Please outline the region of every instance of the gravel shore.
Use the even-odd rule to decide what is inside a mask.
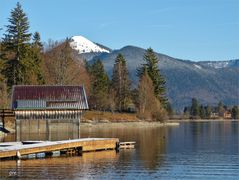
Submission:
[[[177,126],[180,124],[177,122],[167,122],[163,123],[157,122],[147,122],[141,121],[139,122],[111,122],[101,123],[103,122],[97,123],[92,122],[90,123],[81,123],[80,127],[101,127],[116,128],[123,127],[127,128],[138,127],[136,128],[143,127],[156,127],[173,126]]]

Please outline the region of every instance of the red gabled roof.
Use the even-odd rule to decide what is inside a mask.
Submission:
[[[17,86],[13,86],[12,95],[12,103],[16,102],[18,100],[33,100],[62,101],[78,101],[87,105],[88,107],[87,99],[85,93],[84,87],[82,86],[72,86],[52,85],[15,85]]]
[[[36,99],[53,100],[76,100],[81,99],[82,96],[84,96],[84,90],[83,86],[52,86],[46,85],[48,86],[32,85],[18,85],[13,87],[13,92],[12,96],[13,100],[32,100]]]

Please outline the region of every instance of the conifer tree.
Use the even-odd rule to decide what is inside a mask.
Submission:
[[[211,114],[212,111],[211,106],[207,105],[209,106],[206,106],[205,113],[206,118],[210,118]]]
[[[0,40],[0,65],[3,66],[3,58],[2,45],[1,38]],[[0,75],[2,73],[0,70]]]
[[[40,33],[39,32],[35,32],[33,36],[33,41],[32,45],[39,49],[41,52],[43,49],[43,45],[41,41]]]
[[[93,109],[100,110],[105,110],[107,109],[109,104],[108,101],[109,83],[109,79],[107,74],[104,69],[104,67],[101,61],[98,59],[89,67],[90,71],[91,81],[91,87],[90,105]]]
[[[199,114],[201,119],[205,119],[206,117],[205,107],[202,105],[200,105],[199,110]]]
[[[0,108],[7,108],[8,106],[8,98],[7,87],[5,78],[0,74],[0,98],[1,96],[0,101]],[[0,66],[0,71],[1,69],[1,68]],[[1,66],[1,63],[0,65]]]
[[[186,107],[188,106],[184,107],[184,110],[183,111],[185,116],[188,116],[190,113],[190,107]]]
[[[174,113],[173,108],[171,104],[171,103],[168,102],[166,108],[166,110],[168,114],[168,116],[172,116]]]
[[[154,93],[155,95],[165,108],[167,107],[167,103],[166,92],[165,84],[166,82],[164,78],[161,74],[159,69],[158,66],[159,61],[152,48],[148,48],[150,49],[147,49],[145,54],[144,57],[145,64],[143,64],[141,68],[138,69],[138,76],[140,77],[143,72],[144,72],[144,68],[146,68],[147,72],[153,83],[154,89]]]
[[[239,119],[239,110],[238,106],[233,106],[232,111],[232,118],[235,119]]]
[[[1,96],[0,101],[0,108],[7,108],[8,102],[8,98],[7,89],[6,80],[2,74],[2,72],[4,68],[4,63],[1,56],[2,55],[1,46],[1,41],[0,43],[0,98]]]
[[[42,56],[43,46],[41,42],[40,35],[40,33],[39,32],[35,32],[33,36],[33,41],[30,48],[29,49],[28,54],[28,58],[26,58],[24,59],[25,63],[25,65],[29,65],[27,67],[26,81],[25,82],[29,84],[44,84],[43,71],[42,67],[43,55]]]
[[[16,8],[13,9],[10,16],[9,21],[10,24],[6,26],[7,28],[5,36],[3,40],[4,51],[6,63],[6,67],[4,73],[4,74],[7,79],[8,86],[10,87],[15,84],[20,84],[24,82],[24,65],[22,61],[26,56],[26,53],[29,49],[30,43],[31,33],[27,32],[29,31],[29,25],[28,18],[24,12],[19,2],[18,1]]]
[[[225,111],[224,106],[221,100],[218,104],[217,109],[218,113],[220,117],[223,117],[224,111]]]
[[[122,111],[127,111],[128,104],[129,104],[131,100],[130,93],[130,81],[128,76],[128,72],[126,64],[126,61],[123,55],[119,53],[115,60],[115,63],[113,68],[112,83],[112,88],[115,93],[115,101],[116,109],[121,112]]]
[[[192,98],[192,103],[190,111],[190,115],[195,117],[199,115],[199,106],[198,102],[196,98]]]

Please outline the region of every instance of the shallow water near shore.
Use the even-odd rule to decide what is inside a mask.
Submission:
[[[123,141],[136,141],[136,145],[135,149],[130,149],[122,150],[118,153],[114,151],[103,151],[99,152],[83,153],[82,156],[49,158],[43,159],[32,159],[16,161],[0,161],[0,179],[18,177],[18,179],[238,179],[239,175],[239,121],[217,121],[215,122],[183,122],[178,126],[129,126],[111,127],[106,125],[96,126],[81,126],[80,133],[80,137],[116,137]],[[59,138],[66,137],[64,130],[61,130],[62,135],[58,136]]]

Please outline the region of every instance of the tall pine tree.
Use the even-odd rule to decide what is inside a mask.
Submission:
[[[202,105],[200,105],[199,110],[199,115],[201,119],[205,119],[206,118],[206,114],[205,107]]]
[[[107,109],[109,105],[108,101],[109,85],[109,79],[107,74],[104,69],[104,67],[101,61],[98,59],[89,67],[91,80],[90,99],[90,107],[97,110],[105,110]]]
[[[16,8],[14,8],[11,12],[11,14],[9,20],[9,25],[6,26],[7,28],[5,36],[3,40],[4,51],[6,63],[6,67],[4,73],[4,74],[7,79],[7,83],[10,88],[11,88],[11,86],[16,84],[20,84],[24,82],[24,74],[26,70],[26,68],[24,68],[24,64],[22,62],[23,59],[26,58],[26,54],[29,49],[30,43],[31,33],[27,32],[29,31],[29,25],[28,18],[24,12],[19,2],[18,1]]]
[[[235,119],[239,119],[239,107],[237,106],[233,106],[232,111],[232,118]]]
[[[43,71],[42,66],[43,56],[42,54],[43,46],[41,42],[40,35],[38,32],[35,32],[33,36],[33,41],[31,44],[31,45],[26,53],[27,55],[22,61],[26,70],[24,76],[25,76],[25,80],[24,83],[27,84],[44,84]]]
[[[41,41],[40,33],[39,32],[35,32],[33,36],[33,41],[32,45],[39,49],[41,52],[43,49],[43,45]]]
[[[7,108],[8,103],[7,99],[8,101],[7,96],[8,98],[7,90],[6,81],[4,77],[1,73],[4,68],[4,64],[2,59],[1,56],[1,41],[0,43],[0,98],[1,96],[0,101],[0,108]]]
[[[224,106],[222,101],[221,101],[218,103],[217,110],[220,117],[223,117],[225,111]]]
[[[156,96],[162,105],[166,108],[167,106],[166,90],[165,85],[166,82],[163,76],[162,76],[158,67],[159,60],[158,59],[152,48],[148,48],[150,49],[147,49],[145,55],[144,54],[144,59],[145,63],[143,64],[141,68],[138,69],[138,76],[140,77],[145,70],[144,69],[146,68],[148,74],[153,83],[154,91],[155,96]]]
[[[115,97],[115,102],[116,110],[120,111],[127,111],[128,106],[131,100],[130,93],[130,82],[128,74],[127,66],[126,65],[126,61],[123,55],[119,53],[115,60],[114,69],[113,67],[112,84],[112,90],[114,91]]]
[[[200,115],[200,110],[199,112],[200,108],[199,110],[199,104],[196,98],[192,98],[192,103],[190,111],[190,115],[195,117]]]
[[[210,119],[209,118],[211,117],[211,113],[212,111],[211,106],[207,105],[205,111],[206,118]]]

